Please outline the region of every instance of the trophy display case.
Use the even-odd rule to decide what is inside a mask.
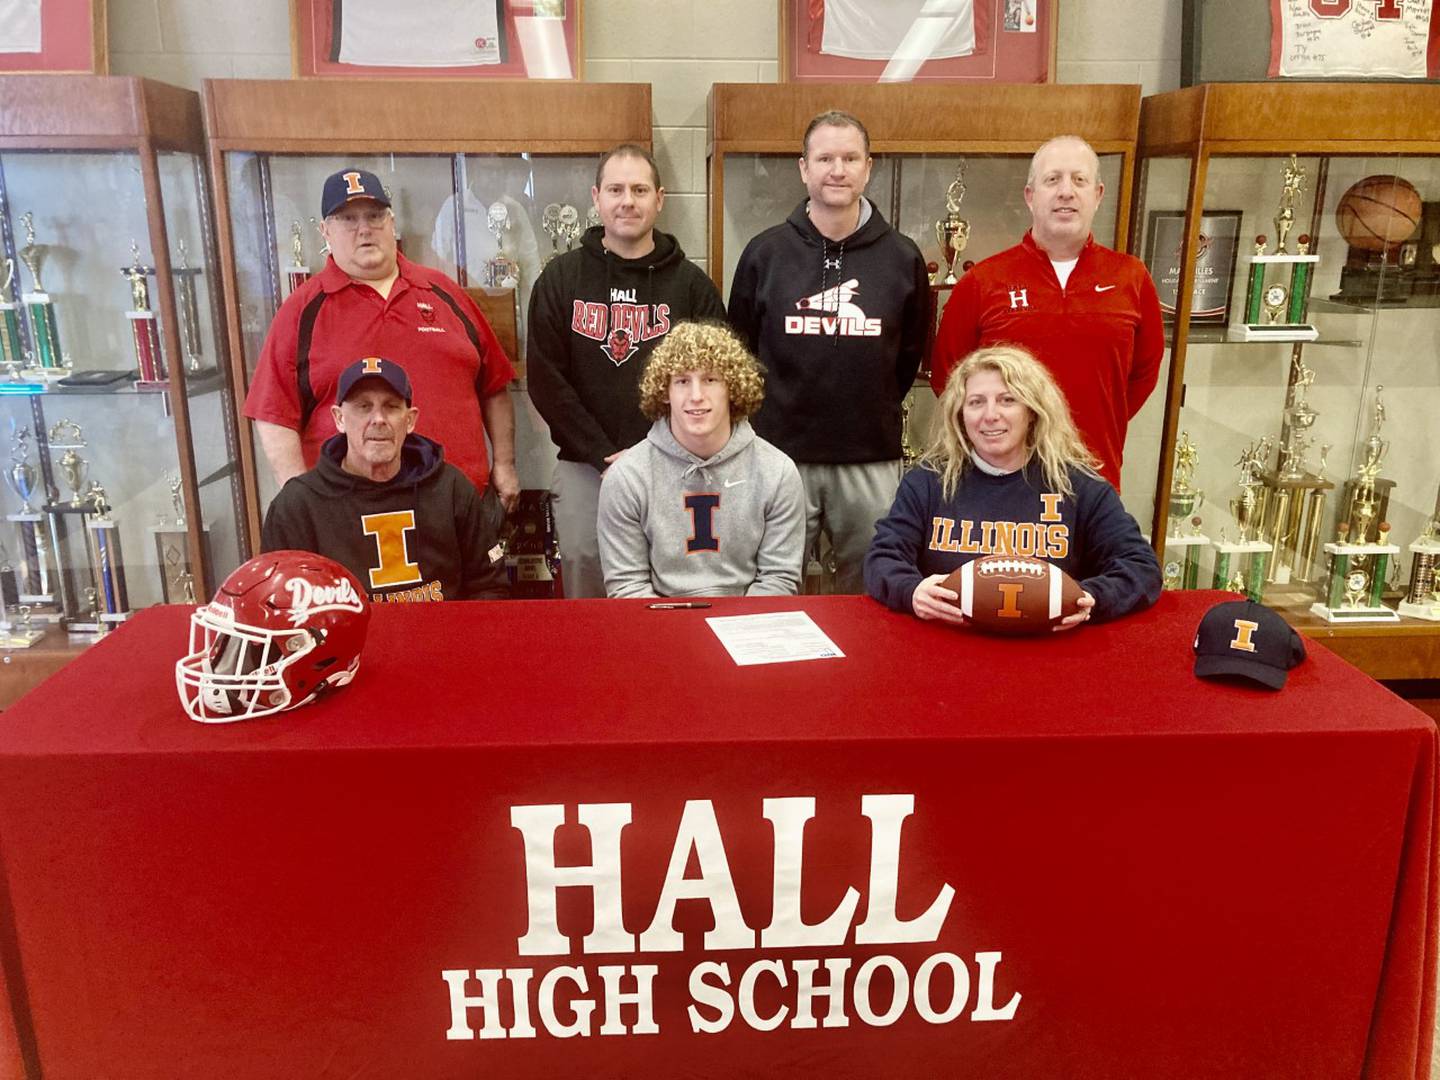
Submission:
[[[287,295],[326,264],[318,223],[323,179],[347,165],[375,172],[390,193],[400,249],[407,259],[444,271],[475,297],[520,374],[510,391],[515,396],[517,468],[522,489],[548,489],[556,451],[525,390],[523,355],[529,292],[547,260],[575,246],[594,218],[590,193],[599,154],[619,143],[651,144],[650,86],[629,84],[413,82],[392,80],[298,81],[210,80],[202,88],[214,188],[229,341],[236,360],[233,373],[233,399],[242,406],[272,318]],[[249,421],[237,411],[241,468],[247,498],[249,542],[258,549],[260,522],[277,488]]]
[[[1170,586],[1234,588],[1283,611],[1297,626],[1383,679],[1440,678],[1440,597],[1435,566],[1440,505],[1440,369],[1435,362],[1440,311],[1440,85],[1270,83],[1202,85],[1145,99],[1142,112],[1131,251],[1146,260],[1167,311],[1167,352],[1159,391],[1130,427],[1122,489],[1128,509],[1152,530]]]
[[[0,76],[0,363],[0,437],[6,449],[0,549],[0,649],[104,633],[139,608],[163,602],[205,602],[211,589],[241,558],[235,438],[198,94],[127,76]]]

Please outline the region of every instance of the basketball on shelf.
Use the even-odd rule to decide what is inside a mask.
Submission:
[[[1336,209],[1336,220],[1339,233],[1353,249],[1372,252],[1384,252],[1397,246],[1412,237],[1418,229],[1422,214],[1422,199],[1415,187],[1405,179],[1391,175],[1376,175],[1362,179],[1350,187],[1341,197]]]

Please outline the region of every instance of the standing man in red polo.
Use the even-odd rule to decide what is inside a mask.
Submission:
[[[380,179],[365,170],[345,169],[326,179],[322,195],[322,232],[332,254],[324,269],[285,299],[271,325],[245,405],[245,414],[255,422],[262,448],[280,486],[314,466],[322,443],[334,432],[330,414],[339,373],[359,357],[370,355],[402,357],[412,376],[420,433],[443,445],[446,457],[483,492],[491,484],[507,509],[513,507],[519,488],[514,457],[514,410],[506,389],[515,372],[479,309],[458,285],[439,272],[410,262],[398,253],[393,212]],[[493,449],[493,461],[487,452],[486,435]]]
[[[1047,365],[1066,396],[1078,429],[1101,464],[1101,474],[1118,489],[1127,424],[1154,390],[1164,349],[1162,317],[1156,290],[1142,261],[1094,243],[1090,228],[1104,191],[1097,155],[1083,139],[1065,134],[1043,144],[1032,159],[1024,195],[1033,224],[1020,244],[980,262],[960,279],[946,306],[932,356],[931,383],[938,396],[953,368],[975,348],[1000,343],[1022,344]]]

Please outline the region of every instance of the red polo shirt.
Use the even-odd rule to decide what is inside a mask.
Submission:
[[[386,299],[368,285],[353,280],[329,258],[324,269],[285,299],[271,325],[245,403],[245,416],[300,431],[306,467],[313,467],[322,443],[337,431],[330,413],[340,372],[356,359],[375,354],[395,361],[409,373],[419,414],[416,431],[442,444],[447,461],[457,466],[483,492],[490,480],[480,401],[504,390],[515,372],[479,309],[458,285],[441,273],[397,256],[399,274]]]
[[[961,278],[947,302],[933,351],[931,385],[939,395],[952,369],[975,348],[1002,343],[1022,345],[1044,362],[1067,397],[1074,421],[1090,450],[1100,459],[1100,473],[1118,489],[1127,423],[1140,409],[1156,385],[1165,344],[1162,316],[1154,284],[1141,260],[1087,241],[1065,287],[1061,287],[1048,255],[1035,244],[1028,230],[1020,244],[981,261]]]

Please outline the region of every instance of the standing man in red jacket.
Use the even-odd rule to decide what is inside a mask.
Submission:
[[[323,233],[331,253],[323,270],[289,295],[272,321],[245,404],[244,414],[254,421],[263,452],[280,486],[315,465],[323,442],[336,432],[329,408],[336,403],[337,380],[344,369],[363,356],[404,356],[413,378],[415,406],[421,411],[418,432],[443,445],[445,456],[482,492],[492,485],[505,508],[513,508],[519,490],[514,453],[514,413],[507,389],[515,373],[482,313],[466,293],[444,274],[412,262],[399,255],[391,202],[378,177],[363,169],[344,169],[326,179],[322,194]]]
[[[932,358],[932,386],[939,395],[952,369],[975,348],[1003,342],[1025,346],[1047,365],[1065,394],[1080,433],[1101,464],[1101,474],[1118,489],[1127,424],[1155,388],[1165,344],[1160,306],[1152,280],[1140,259],[1097,245],[1090,229],[1104,191],[1097,155],[1083,139],[1063,134],[1043,144],[1032,159],[1024,194],[1033,222],[1020,244],[978,263],[954,288],[945,309]]]

